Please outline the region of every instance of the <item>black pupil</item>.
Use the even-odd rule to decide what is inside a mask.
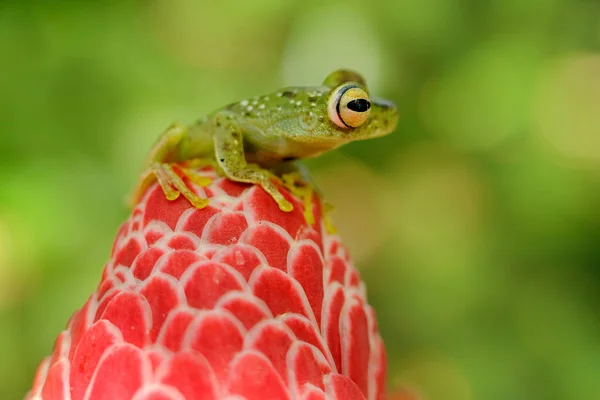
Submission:
[[[370,103],[368,100],[361,98],[357,99],[355,99],[347,103],[347,107],[351,110],[357,112],[363,112],[367,111],[370,107]]]

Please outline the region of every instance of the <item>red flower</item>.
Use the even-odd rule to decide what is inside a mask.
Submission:
[[[169,202],[156,184],[152,186],[119,231],[100,283],[85,305],[71,317],[66,330],[57,337],[52,356],[46,358],[39,367],[28,399],[61,400],[173,399],[382,399],[384,391],[386,358],[383,343],[378,333],[375,316],[365,297],[365,287],[338,236],[325,232],[320,200],[315,196],[312,203],[315,222],[308,225],[303,214],[303,202],[284,188],[280,189],[295,206],[291,213],[281,212],[275,202],[260,187],[235,183],[215,176],[212,170],[205,168],[204,172],[215,179],[207,188],[193,187],[201,196],[210,198],[210,206],[195,210],[183,197]]]

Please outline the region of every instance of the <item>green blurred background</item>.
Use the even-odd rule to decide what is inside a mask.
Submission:
[[[396,101],[403,115],[395,135],[351,145],[308,163],[328,199],[338,208],[333,218],[363,273],[389,353],[389,388],[408,385],[432,400],[600,399],[600,41],[600,2],[579,0],[484,0],[294,1],[270,0],[201,2],[189,0],[87,1],[5,1],[0,1],[0,373],[0,399],[22,399],[40,359],[50,353],[55,337],[95,287],[119,225],[129,214],[123,200],[139,175],[146,152],[164,128],[174,120],[187,122],[230,102],[290,85],[319,84],[331,70],[344,66],[364,72],[374,93]]]

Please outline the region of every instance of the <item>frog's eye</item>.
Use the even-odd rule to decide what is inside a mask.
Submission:
[[[371,106],[367,92],[355,84],[347,84],[341,86],[333,91],[329,101],[328,111],[330,119],[337,125],[342,128],[356,128],[363,124],[368,118]]]

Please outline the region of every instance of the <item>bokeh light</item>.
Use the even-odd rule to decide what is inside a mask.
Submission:
[[[402,393],[404,387],[428,400],[600,399],[600,298],[600,10],[599,2],[571,0],[456,0],[292,1],[212,2],[152,0],[92,2],[0,0],[0,53],[3,61],[0,82],[0,346],[0,399],[20,399],[30,386],[34,370],[73,311],[81,306],[95,287],[118,227],[129,212],[124,202],[137,179],[149,147],[172,121],[188,122],[236,100],[273,91],[287,85],[319,85],[332,68],[354,67],[366,76],[372,94],[397,102],[401,117],[397,131],[388,137],[357,143],[306,162],[326,199],[335,205],[333,217],[363,276],[388,350],[390,392]]]
[[[600,163],[600,53],[595,54],[577,54],[569,55],[550,64],[540,80],[536,93],[533,114],[533,130],[544,141],[571,164],[582,166],[597,167]]]

